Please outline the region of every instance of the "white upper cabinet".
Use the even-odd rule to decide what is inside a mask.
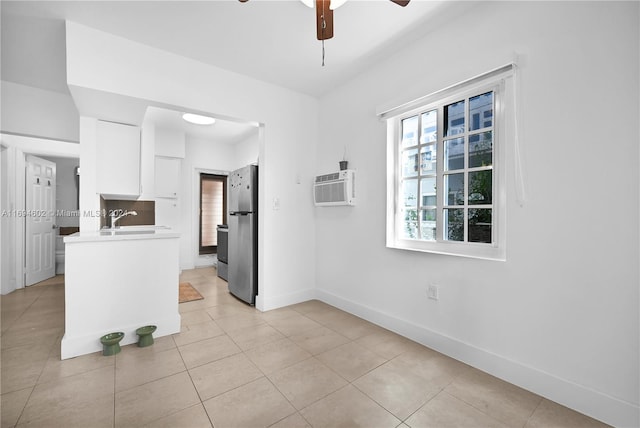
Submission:
[[[135,126],[97,120],[96,170],[97,176],[96,188],[98,193],[107,197],[137,197],[141,194],[140,183],[140,129]]]
[[[160,157],[156,156],[155,161],[155,189],[156,197],[165,198],[177,198],[179,193],[180,181],[180,173],[181,159],[175,158]]]

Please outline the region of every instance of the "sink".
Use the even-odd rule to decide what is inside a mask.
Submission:
[[[102,232],[108,231],[123,232],[135,232],[140,233],[138,232],[146,233],[150,232],[152,233],[157,230],[167,230],[171,229],[167,226],[155,225],[140,225],[136,226],[117,226],[114,230],[107,226],[104,226],[101,231]]]
[[[133,235],[148,234],[152,234],[156,233],[156,231],[147,229],[143,230],[121,230],[117,229],[113,230],[108,229],[110,230],[101,230],[100,233],[101,236],[124,235]]]

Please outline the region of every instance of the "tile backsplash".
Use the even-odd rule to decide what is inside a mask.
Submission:
[[[155,201],[143,201],[121,200],[106,200],[101,197],[101,210],[103,214],[101,218],[101,227],[110,226],[110,213],[117,210],[128,211],[137,211],[137,216],[128,215],[118,220],[117,225],[123,226],[144,225],[155,225]]]

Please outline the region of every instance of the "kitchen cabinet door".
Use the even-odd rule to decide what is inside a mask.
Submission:
[[[96,160],[96,184],[97,192],[104,195],[123,197],[136,197],[140,195],[140,129],[135,126],[97,120]]]
[[[167,198],[177,198],[179,194],[180,182],[180,172],[181,160],[177,158],[157,157],[155,159],[155,187],[156,197]]]

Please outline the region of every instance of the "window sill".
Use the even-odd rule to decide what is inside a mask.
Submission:
[[[404,240],[399,240],[400,241],[387,243],[387,248],[437,254],[450,256],[470,258],[495,261],[506,261],[506,252],[504,248],[482,244],[460,244],[453,242],[431,242]]]

